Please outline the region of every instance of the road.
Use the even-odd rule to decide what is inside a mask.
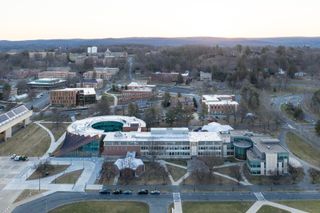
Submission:
[[[37,98],[35,98],[25,104],[30,110],[31,108],[31,107],[40,109],[40,110],[44,108],[49,105],[50,101],[50,97],[48,92],[43,92],[41,97]]]
[[[280,96],[272,98],[272,102],[273,108],[279,112],[279,115],[282,121],[284,121],[291,130],[292,131],[304,138],[308,139],[309,142],[316,147],[319,147],[318,140],[319,142],[319,137],[316,135],[314,130],[316,117],[315,119],[313,115],[304,110],[304,114],[305,122],[300,122],[294,121],[287,117],[285,113],[281,112],[281,105],[289,102],[296,106],[301,105],[303,105],[304,97],[301,93],[296,95],[290,95]]]
[[[89,200],[97,200],[120,201],[138,201],[147,203],[149,205],[151,213],[162,213],[167,212],[169,206],[173,201],[172,194],[168,193],[159,195],[135,195],[137,194],[129,195],[101,195],[96,192],[79,193],[69,192],[57,192],[16,207],[13,212],[16,213],[22,213],[29,212],[38,213],[47,212],[59,206],[75,202]],[[185,201],[256,201],[257,199],[253,192],[216,192],[214,193],[181,193],[181,200]],[[316,192],[264,192],[263,195],[266,199],[271,201],[286,200],[320,200],[320,193]]]

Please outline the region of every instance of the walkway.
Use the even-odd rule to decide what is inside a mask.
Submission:
[[[289,211],[287,212],[300,213],[308,213],[304,211],[303,211],[293,208],[280,204],[274,202],[266,201],[256,201],[249,209],[246,213],[256,213],[262,206],[267,205],[284,210]]]

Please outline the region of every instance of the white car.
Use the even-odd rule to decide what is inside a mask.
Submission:
[[[10,157],[10,159],[14,159],[16,156],[16,154],[12,154]]]

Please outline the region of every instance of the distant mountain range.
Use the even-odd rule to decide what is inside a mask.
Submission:
[[[0,40],[0,51],[19,50],[40,50],[60,47],[67,48],[96,45],[96,46],[123,45],[133,44],[157,46],[170,46],[193,45],[200,45],[213,46],[217,45],[222,46],[234,46],[238,44],[252,46],[264,46],[269,45],[276,46],[280,45],[289,46],[301,46],[320,47],[320,37],[287,37],[265,38],[230,38],[208,37],[182,37],[172,38],[150,37],[132,37],[130,38],[116,38],[94,39],[61,39],[39,40],[12,41]]]

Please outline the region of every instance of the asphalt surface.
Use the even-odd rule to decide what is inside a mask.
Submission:
[[[144,202],[149,205],[151,213],[162,213],[167,212],[169,206],[173,201],[172,193],[168,193],[159,195],[139,195],[135,194],[129,195],[102,195],[96,192],[85,193],[63,192],[57,192],[35,200],[17,207],[13,212],[16,213],[23,213],[27,212],[38,213],[46,212],[63,205],[81,201],[96,200],[119,201],[135,201]],[[253,192],[217,192],[213,193],[181,193],[181,201],[211,201],[213,202],[218,201],[256,201],[257,199]],[[316,192],[265,192],[263,194],[264,198],[270,201],[287,200],[320,200],[320,193]]]
[[[31,101],[27,103],[26,102],[26,106],[30,109],[31,109],[31,107],[40,109],[40,110],[44,108],[49,105],[50,101],[50,97],[48,92],[43,92],[41,97],[37,98],[35,98]]]

